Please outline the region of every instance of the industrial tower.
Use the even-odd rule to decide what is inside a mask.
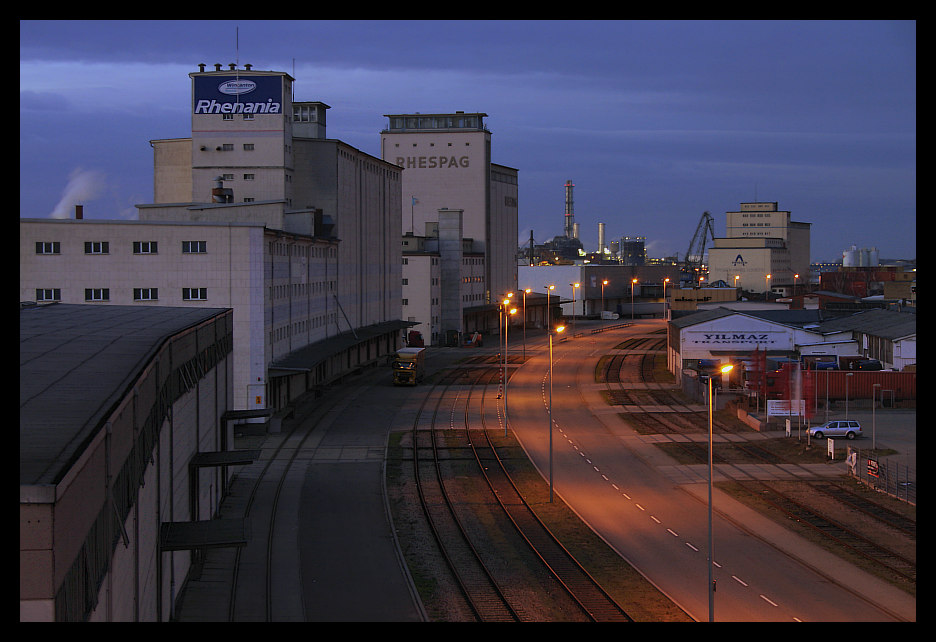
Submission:
[[[565,185],[565,226],[564,228],[565,236],[570,239],[575,237],[574,226],[574,217],[573,194],[574,185],[571,180],[568,180]]]

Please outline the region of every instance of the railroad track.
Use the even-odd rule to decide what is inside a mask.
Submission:
[[[629,617],[581,566],[538,518],[510,477],[484,419],[486,383],[496,382],[498,375],[484,370],[457,369],[448,373],[426,398],[413,427],[414,471],[422,505],[436,543],[466,604],[479,621],[527,621],[533,619],[525,607],[530,598],[530,586],[514,586],[509,583],[514,574],[503,572],[497,559],[484,551],[489,546],[471,543],[477,533],[465,524],[472,519],[463,513],[473,509],[459,505],[452,499],[443,465],[468,450],[490,493],[488,504],[500,507],[500,519],[508,521],[514,531],[513,538],[526,549],[526,559],[536,559],[537,573],[551,578],[549,587],[558,586],[567,593],[566,602],[581,610],[581,619],[595,621],[630,621]],[[452,433],[456,413],[462,415],[456,438]],[[472,420],[473,404],[481,418],[480,425]],[[444,448],[438,440],[443,432],[448,436],[448,445]],[[453,393],[452,387],[456,382],[467,383]]]
[[[232,622],[243,621],[275,621],[277,604],[274,594],[275,584],[273,556],[278,554],[276,539],[279,502],[290,478],[294,463],[312,434],[338,406],[348,404],[366,393],[370,386],[362,386],[356,397],[349,399],[334,395],[325,395],[310,414],[300,422],[293,422],[262,465],[245,466],[238,474],[238,483],[249,485],[238,503],[234,493],[226,500],[231,511],[241,514],[251,525],[251,547],[237,547],[234,553],[232,585],[228,603],[228,620]]]

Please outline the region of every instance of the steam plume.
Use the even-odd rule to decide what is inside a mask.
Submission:
[[[67,184],[60,200],[52,211],[51,218],[69,218],[76,204],[82,204],[97,197],[102,191],[105,185],[105,175],[100,171],[77,168],[71,172]]]

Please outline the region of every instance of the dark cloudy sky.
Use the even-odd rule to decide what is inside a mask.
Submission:
[[[717,236],[724,235],[725,215],[747,200],[775,201],[796,220],[812,223],[812,260],[837,260],[849,246],[877,247],[883,258],[916,258],[916,23],[911,21],[661,21],[26,21],[20,23],[20,67],[21,217],[51,217],[83,203],[86,218],[136,218],[134,205],[153,201],[151,140],[190,135],[190,74],[201,63],[246,63],[295,75],[297,99],[328,103],[328,135],[379,157],[379,134],[389,113],[470,111],[487,113],[495,163],[517,168],[520,174],[520,242],[562,234],[565,180],[575,182],[575,214],[586,249],[596,249],[598,223],[606,223],[606,237],[645,236],[650,255],[685,254],[703,210],[714,214]]]

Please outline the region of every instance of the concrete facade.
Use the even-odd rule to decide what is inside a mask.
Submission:
[[[741,203],[739,211],[726,213],[726,237],[715,238],[713,247],[709,249],[709,281],[723,280],[730,285],[754,292],[773,292],[785,295],[790,294],[795,283],[802,285],[808,278],[810,266],[810,224],[792,221],[790,212],[778,210],[777,202],[756,202],[752,203]]]

